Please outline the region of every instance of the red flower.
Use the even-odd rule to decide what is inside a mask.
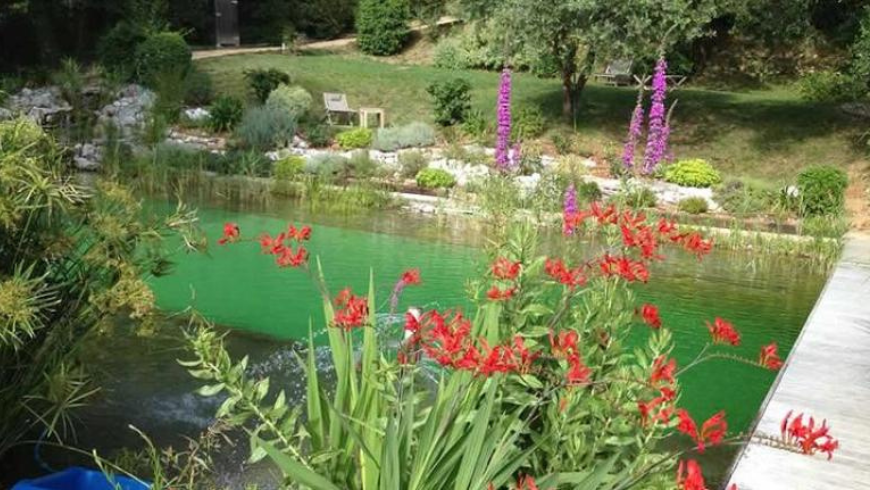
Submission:
[[[727,343],[733,346],[738,346],[740,343],[740,335],[734,328],[732,324],[718,317],[716,317],[712,325],[707,321],[707,326],[714,343]]]
[[[699,453],[703,453],[707,443],[714,445],[720,444],[727,431],[727,424],[724,411],[718,412],[702,424],[701,431],[699,432],[696,424],[685,409],[681,409],[676,412],[680,420],[677,429],[678,431],[689,436],[696,442]]]
[[[578,333],[572,330],[561,331],[556,337],[551,329],[549,334],[549,338],[551,347],[551,353],[558,358],[566,358],[571,354],[577,352],[577,347]]]
[[[240,237],[240,230],[239,226],[235,223],[228,222],[224,224],[223,231],[223,236],[216,242],[220,245],[224,245],[228,243],[233,243],[237,241]]]
[[[833,453],[839,446],[839,442],[831,437],[829,433],[830,428],[824,419],[820,426],[816,427],[814,418],[810,417],[808,424],[803,424],[803,414],[800,414],[788,423],[793,412],[790,410],[781,423],[781,429],[783,442],[797,448],[804,454],[810,455],[820,452],[827,454],[829,461],[832,457]]]
[[[568,385],[571,386],[583,385],[588,384],[591,371],[583,362],[578,352],[575,352],[570,354],[568,358],[569,369],[566,376]]]
[[[562,284],[571,288],[586,285],[586,279],[581,266],[574,269],[568,269],[566,265],[559,259],[547,259],[545,266],[545,272],[554,279]]]
[[[700,465],[694,460],[690,460],[686,463],[680,461],[677,472],[676,482],[680,490],[707,490]]]
[[[533,362],[540,356],[540,352],[530,352],[525,346],[523,337],[516,335],[514,338],[513,355],[517,361],[516,366],[519,374],[525,374],[530,373]]]
[[[334,319],[335,326],[348,330],[365,325],[369,312],[368,300],[354,295],[348,287],[335,298],[335,304],[341,308],[335,312]]]
[[[532,476],[524,475],[518,479],[517,483],[516,490],[538,490],[535,480]]]
[[[601,210],[599,203],[593,202],[591,205],[591,214],[598,220],[599,224],[616,224],[619,218],[614,205],[610,205],[605,209]]]
[[[640,312],[644,322],[654,329],[659,329],[662,325],[662,321],[659,315],[659,310],[655,305],[649,304],[644,304],[641,308]]]
[[[676,360],[672,358],[665,364],[665,356],[663,355],[655,359],[651,376],[650,381],[654,386],[663,381],[669,384],[673,384],[675,381],[674,376],[676,369]]]
[[[589,213],[582,211],[576,212],[567,212],[563,213],[563,234],[567,235],[571,235],[577,227],[581,225],[585,219],[589,217]]]
[[[299,267],[306,263],[308,256],[308,252],[304,247],[300,245],[296,253],[294,255],[292,248],[288,247],[281,247],[279,252],[274,252],[278,254],[276,261],[277,265],[283,268],[288,267],[292,267],[294,268]]]
[[[712,239],[708,240],[703,240],[702,236],[699,233],[695,232],[681,238],[685,249],[694,253],[698,256],[699,259],[704,255],[708,254],[712,251],[713,241]]]
[[[759,358],[759,364],[764,367],[771,370],[777,370],[781,368],[783,364],[783,362],[778,355],[776,343],[772,343],[762,347]]]
[[[649,278],[649,272],[647,266],[643,262],[634,260],[627,257],[616,257],[606,254],[600,262],[602,274],[608,277],[616,275],[620,276],[629,282],[633,282],[638,281],[647,282]]]
[[[419,269],[409,269],[403,273],[401,277],[400,282],[407,286],[408,285],[417,285],[421,284],[421,278]]]
[[[497,279],[508,280],[514,280],[520,273],[522,266],[521,262],[513,262],[503,257],[499,257],[491,266],[492,275]]]
[[[487,297],[491,300],[496,301],[500,301],[507,300],[513,297],[517,289],[516,286],[503,290],[499,289],[497,286],[493,286],[487,293]]]
[[[657,224],[657,230],[660,234],[665,235],[669,235],[677,231],[677,226],[673,221],[669,221],[662,217]]]
[[[294,225],[290,224],[288,228],[287,234],[287,238],[300,242],[309,240],[311,238],[312,230],[310,226],[304,226],[298,230]]]

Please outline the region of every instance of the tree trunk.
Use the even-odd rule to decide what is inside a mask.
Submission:
[[[580,98],[583,91],[588,80],[588,75],[584,74],[573,75],[565,73],[563,76],[563,115],[573,121],[576,117],[580,108]]]

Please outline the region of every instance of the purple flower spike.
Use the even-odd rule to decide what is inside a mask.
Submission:
[[[667,80],[666,76],[667,64],[666,59],[662,58],[657,62],[652,82],[653,93],[649,117],[649,125],[643,170],[645,174],[651,174],[655,168],[664,158],[666,151],[669,129],[665,130],[666,120],[666,112],[665,101],[667,93]]]
[[[498,122],[496,151],[495,158],[497,167],[504,172],[511,167],[510,150],[511,122],[511,73],[509,69],[505,69],[502,73],[498,97]]]

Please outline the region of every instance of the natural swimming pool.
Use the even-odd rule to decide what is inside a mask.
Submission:
[[[424,286],[407,290],[402,303],[442,309],[466,305],[465,281],[483,269],[483,223],[465,218],[432,218],[398,213],[342,214],[308,212],[290,203],[274,201],[267,206],[202,204],[200,210],[201,223],[212,241],[219,236],[224,222],[234,221],[251,237],[285,228],[288,222],[314,224],[315,234],[311,246],[322,259],[333,290],[347,285],[364,291],[370,270],[374,270],[379,299],[385,298],[398,275],[409,267],[421,268]],[[675,332],[676,358],[687,363],[709,338],[704,322],[720,316],[732,321],[744,337],[736,353],[753,358],[762,344],[773,340],[779,344],[783,358],[790,350],[824,283],[825,275],[807,268],[801,262],[770,257],[759,260],[746,254],[716,252],[702,262],[681,253],[653,271],[654,280],[636,289],[639,296],[660,306],[664,322]],[[298,271],[276,269],[269,258],[256,254],[256,244],[242,247],[211,248],[210,255],[180,255],[173,275],[153,281],[159,305],[170,312],[193,306],[216,323],[233,329],[228,342],[233,353],[251,356],[252,374],[271,377],[293,394],[302,379],[291,352],[296,347],[292,340],[306,337],[310,318],[319,326],[320,298],[308,277]],[[172,328],[164,328],[157,338],[139,338],[120,331],[102,341],[112,349],[95,349],[96,368],[104,374],[104,393],[84,414],[83,444],[110,449],[136,440],[125,428],[130,423],[153,435],[158,442],[178,442],[178,434],[192,435],[207,426],[218,402],[193,395],[197,384],[173,360],[184,357]],[[747,430],[776,374],[721,359],[704,365],[681,376],[683,393],[680,405],[702,420],[720,409],[726,410],[731,433]],[[730,462],[733,448],[719,448],[704,455],[706,470],[721,474]],[[248,450],[244,441],[220,456],[228,475],[240,469]],[[545,247],[561,247],[558,236],[544,237]]]

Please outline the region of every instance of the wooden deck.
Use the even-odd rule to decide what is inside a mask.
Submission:
[[[728,486],[735,483],[740,490],[832,490],[870,489],[870,235],[848,236],[843,256],[835,269],[767,398],[753,432],[753,439],[742,452],[735,463]],[[807,456],[768,446],[760,441],[765,436],[779,437],[780,423],[789,410],[814,416],[818,420],[827,419],[833,437],[839,439],[840,447],[830,462],[824,455]]]

